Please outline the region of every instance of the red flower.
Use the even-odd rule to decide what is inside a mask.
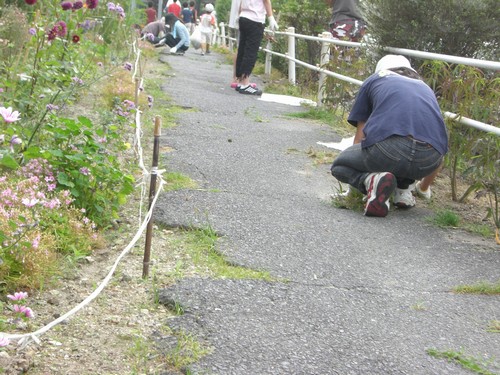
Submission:
[[[72,39],[73,43],[78,43],[80,41],[80,37],[77,35],[73,35]]]
[[[25,3],[29,5],[33,5],[38,1],[36,0],[25,0]]]

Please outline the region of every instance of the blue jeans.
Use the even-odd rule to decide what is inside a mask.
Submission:
[[[331,168],[332,175],[340,181],[349,184],[363,193],[367,193],[364,181],[370,172],[391,172],[397,178],[397,187],[401,189],[407,189],[413,182],[430,174],[439,167],[443,159],[442,155],[427,143],[418,141],[410,137],[398,136],[393,136],[366,148],[361,148],[361,144],[355,144],[342,152],[334,161]]]

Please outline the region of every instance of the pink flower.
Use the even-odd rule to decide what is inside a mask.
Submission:
[[[80,173],[86,176],[90,174],[90,170],[88,168],[84,167],[83,167],[79,169]]]
[[[28,318],[33,318],[34,316],[34,314],[31,308],[24,306],[20,306],[16,304],[17,305],[13,305],[13,310],[18,313],[21,314],[25,315]]]
[[[9,345],[10,343],[9,339],[5,337],[0,337],[0,347],[4,347]]]
[[[5,122],[10,123],[14,122],[19,120],[20,113],[17,111],[13,111],[12,107],[4,108],[6,107],[0,107],[0,114],[3,118]]]
[[[22,200],[22,204],[26,205],[25,206],[30,208],[31,207],[35,206],[39,201],[40,200],[36,199],[23,198]]]
[[[29,5],[33,5],[38,1],[36,0],[25,0],[25,3]]]
[[[17,301],[25,299],[28,297],[28,293],[26,292],[16,292],[12,295],[7,295],[7,298],[14,301]]]
[[[82,8],[83,6],[83,2],[80,0],[76,0],[73,5],[73,10],[77,10]]]

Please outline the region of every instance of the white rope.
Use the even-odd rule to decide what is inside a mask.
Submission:
[[[72,309],[65,314],[34,332],[23,334],[11,334],[0,332],[0,338],[4,337],[11,340],[15,340],[19,339],[18,345],[27,345],[30,341],[30,339],[38,343],[40,342],[37,336],[41,335],[77,312],[87,305],[100,294],[100,293],[109,282],[122,258],[128,253],[138,240],[147,226],[160,192],[162,189],[164,182],[160,174],[160,184],[153,200],[150,208],[144,219],[144,220],[133,239],[122,252],[116,260],[108,274],[98,287],[94,291],[94,292]]]
[[[22,334],[12,334],[0,332],[0,338],[6,338],[10,340],[19,340],[17,345],[25,347],[31,340],[37,343],[40,343],[38,336],[41,335],[68,318],[73,315],[87,305],[97,297],[109,282],[122,258],[126,255],[139,239],[143,232],[146,228],[150,219],[157,200],[165,182],[160,174],[164,171],[154,167],[151,173],[144,166],[143,151],[140,140],[142,137],[142,128],[140,118],[141,112],[137,106],[135,119],[136,125],[136,129],[134,141],[137,147],[137,153],[139,161],[139,166],[143,174],[141,185],[141,193],[139,223],[142,213],[143,201],[145,194],[145,188],[147,176],[154,174],[159,176],[160,180],[159,186],[152,201],[149,209],[137,232],[132,240],[117,258],[108,274],[94,291],[94,292],[72,309],[60,317],[34,332]],[[136,53],[136,61],[134,65],[134,71],[132,77],[133,81],[137,72],[137,67],[139,62],[141,50],[136,48],[136,43],[134,40],[133,48]],[[141,87],[143,82],[141,78]]]

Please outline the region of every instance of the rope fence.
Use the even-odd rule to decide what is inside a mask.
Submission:
[[[42,327],[33,332],[14,334],[4,332],[0,332],[0,339],[5,338],[12,341],[17,340],[18,347],[25,348],[31,341],[41,345],[39,337],[50,330],[57,325],[74,315],[92,302],[104,289],[108,285],[120,262],[130,251],[135,245],[141,237],[147,228],[152,228],[152,216],[156,203],[166,181],[162,177],[163,170],[158,170],[157,166],[159,135],[159,128],[158,124],[162,124],[159,116],[156,116],[154,155],[152,159],[156,160],[150,172],[145,166],[141,139],[143,135],[141,120],[141,112],[138,103],[138,99],[139,93],[142,89],[143,82],[142,78],[138,78],[138,68],[140,61],[141,51],[134,42],[132,46],[136,58],[132,75],[132,79],[137,81],[135,96],[135,106],[136,110],[135,119],[136,130],[134,136],[134,148],[138,162],[138,166],[142,172],[141,182],[137,184],[141,189],[141,195],[139,211],[139,227],[133,238],[117,257],[108,273],[105,277],[92,293],[69,311]],[[151,176],[151,181],[148,210],[143,220],[141,222],[146,186],[147,176]],[[149,230],[146,236],[145,256],[149,258],[152,232]],[[156,179],[159,178],[159,184],[156,189]],[[147,272],[143,270],[143,277],[147,277]]]

